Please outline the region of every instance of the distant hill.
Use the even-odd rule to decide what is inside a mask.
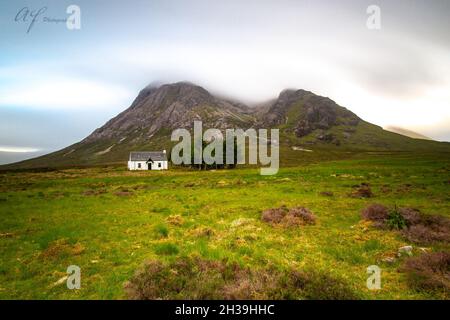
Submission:
[[[380,127],[364,121],[347,109],[338,105],[332,100],[304,90],[283,90],[278,97],[260,108],[250,108],[243,104],[216,97],[203,88],[192,83],[180,82],[155,87],[151,86],[144,88],[129,107],[81,141],[65,148],[47,155],[3,166],[0,169],[11,169],[70,166],[85,166],[126,162],[130,151],[170,149],[172,145],[170,138],[172,131],[178,128],[192,129],[194,120],[202,120],[204,131],[208,128],[280,128],[281,151],[295,147],[315,150],[346,151],[450,151],[450,144],[439,142],[414,139],[395,133],[384,130]]]
[[[416,132],[406,129],[394,126],[388,126],[384,128],[386,129],[385,130],[400,134],[411,138],[418,139],[429,140],[433,140],[432,138],[428,137]]]

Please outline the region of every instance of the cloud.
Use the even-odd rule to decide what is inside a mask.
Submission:
[[[119,104],[128,104],[134,95],[126,89],[120,86],[83,79],[76,79],[60,77],[58,78],[47,78],[36,81],[27,81],[10,85],[3,86],[0,90],[0,105],[9,106],[15,106],[45,109],[76,109],[99,108],[108,108]]]
[[[373,95],[382,95],[390,98],[412,100],[424,95],[430,90],[444,86],[449,86],[450,80],[447,75],[450,70],[450,61],[448,58],[448,51],[438,47],[427,46],[423,43],[413,43],[404,42],[397,37],[390,39],[383,37],[383,41],[375,41],[363,48],[355,48],[354,52],[341,59],[342,63],[342,67],[346,74],[354,78],[354,83],[358,82]]]
[[[11,146],[1,146],[0,144],[0,152],[15,153],[31,153],[40,151],[40,149],[34,148],[25,147]]]

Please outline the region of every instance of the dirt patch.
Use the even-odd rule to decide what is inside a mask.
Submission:
[[[319,193],[321,196],[332,197],[334,196],[334,193],[330,191],[323,191]]]
[[[116,196],[123,197],[127,197],[133,195],[133,192],[123,191],[119,191],[114,193]]]
[[[308,225],[312,225],[316,223],[316,218],[314,214],[308,209],[303,207],[295,207],[290,209],[285,206],[281,206],[283,207],[268,209],[262,212],[262,221],[275,225],[279,224],[288,227],[293,226]]]
[[[417,290],[434,291],[442,291],[446,297],[446,299],[450,298],[450,253],[446,252],[435,252],[433,253],[426,253],[416,257],[408,258],[404,263],[400,269],[400,271],[406,273],[409,285]]]
[[[15,236],[15,235],[16,234],[7,232],[5,233],[0,233],[0,238],[11,238]]]
[[[107,193],[108,192],[104,189],[88,189],[90,190],[85,190],[82,194],[85,196],[95,196]]]
[[[213,236],[215,232],[214,231],[214,230],[208,227],[198,227],[188,232],[192,235],[196,237],[204,237],[209,238]]]
[[[391,185],[383,185],[382,187],[381,185],[380,191],[384,194],[388,194],[392,192],[392,190],[390,186]]]
[[[128,188],[123,187],[118,190],[119,191],[114,192],[114,195],[121,197],[125,197],[133,195],[133,191],[128,189]]]
[[[106,187],[106,183],[102,182],[97,182],[95,183],[89,183],[85,185],[87,187],[91,189],[104,189]]]
[[[407,183],[405,184],[399,185],[395,191],[396,194],[403,194],[411,192],[412,188],[412,184]]]
[[[226,260],[215,261],[207,260],[197,257],[184,257],[169,263],[153,260],[144,264],[124,286],[128,298],[141,300],[150,299],[223,299],[227,300],[244,299],[358,299],[357,295],[351,290],[345,281],[318,272],[296,271],[289,270],[281,271],[272,267],[258,268],[247,268]]]
[[[189,188],[196,186],[196,184],[192,182],[188,183],[187,182],[184,186],[184,187]]]
[[[374,196],[369,184],[365,183],[361,183],[360,185],[355,185],[353,188],[355,189],[350,193],[350,197],[357,198],[370,198]]]
[[[436,242],[450,242],[450,219],[442,216],[422,214],[419,210],[412,208],[389,208],[380,204],[372,204],[364,209],[361,214],[364,220],[372,221],[375,227],[390,229],[396,229],[400,230],[403,236],[408,240],[415,243],[419,243],[428,244]]]
[[[82,254],[85,250],[84,246],[79,243],[72,245],[67,243],[66,239],[60,239],[53,242],[41,253],[41,257],[48,259],[61,257],[62,256],[71,256],[78,255]]]
[[[168,223],[175,226],[180,226],[184,223],[184,219],[179,215],[172,215],[166,218],[167,223]]]

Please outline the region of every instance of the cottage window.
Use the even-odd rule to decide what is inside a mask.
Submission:
[[[161,167],[161,163],[158,163],[158,167],[160,168]]]
[[[138,168],[141,168],[141,163],[138,163]]]

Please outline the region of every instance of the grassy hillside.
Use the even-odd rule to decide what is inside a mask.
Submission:
[[[360,210],[373,203],[420,209],[423,213],[450,216],[450,200],[448,190],[450,175],[450,158],[448,154],[418,155],[414,153],[394,153],[375,155],[353,155],[353,159],[323,162],[281,169],[277,176],[260,176],[255,168],[201,172],[177,169],[164,172],[130,172],[121,167],[58,170],[51,172],[12,172],[0,174],[0,258],[0,298],[75,299],[118,299],[127,297],[123,285],[146,260],[159,261],[163,265],[195,257],[208,261],[221,261],[225,258],[243,268],[262,270],[269,267],[279,273],[313,270],[320,276],[292,296],[296,298],[334,298],[344,291],[353,297],[372,299],[428,299],[449,298],[447,291],[418,289],[412,287],[406,272],[398,272],[409,256],[397,257],[398,248],[413,244],[413,256],[419,256],[425,251],[449,251],[449,243],[415,244],[404,238],[399,231],[379,229],[361,218]],[[316,224],[296,226],[271,225],[261,220],[262,211],[284,205],[289,208],[299,206],[307,207],[316,217]],[[382,290],[371,291],[366,288],[366,267],[376,264],[382,268]],[[81,290],[67,290],[64,280],[66,267],[73,264],[81,267]],[[372,198],[353,198],[354,186],[366,182],[374,193]],[[157,292],[166,292],[163,287],[156,286]],[[196,283],[198,291],[206,284]],[[333,291],[333,286],[338,284],[339,291]],[[319,279],[335,279],[325,283]]]

